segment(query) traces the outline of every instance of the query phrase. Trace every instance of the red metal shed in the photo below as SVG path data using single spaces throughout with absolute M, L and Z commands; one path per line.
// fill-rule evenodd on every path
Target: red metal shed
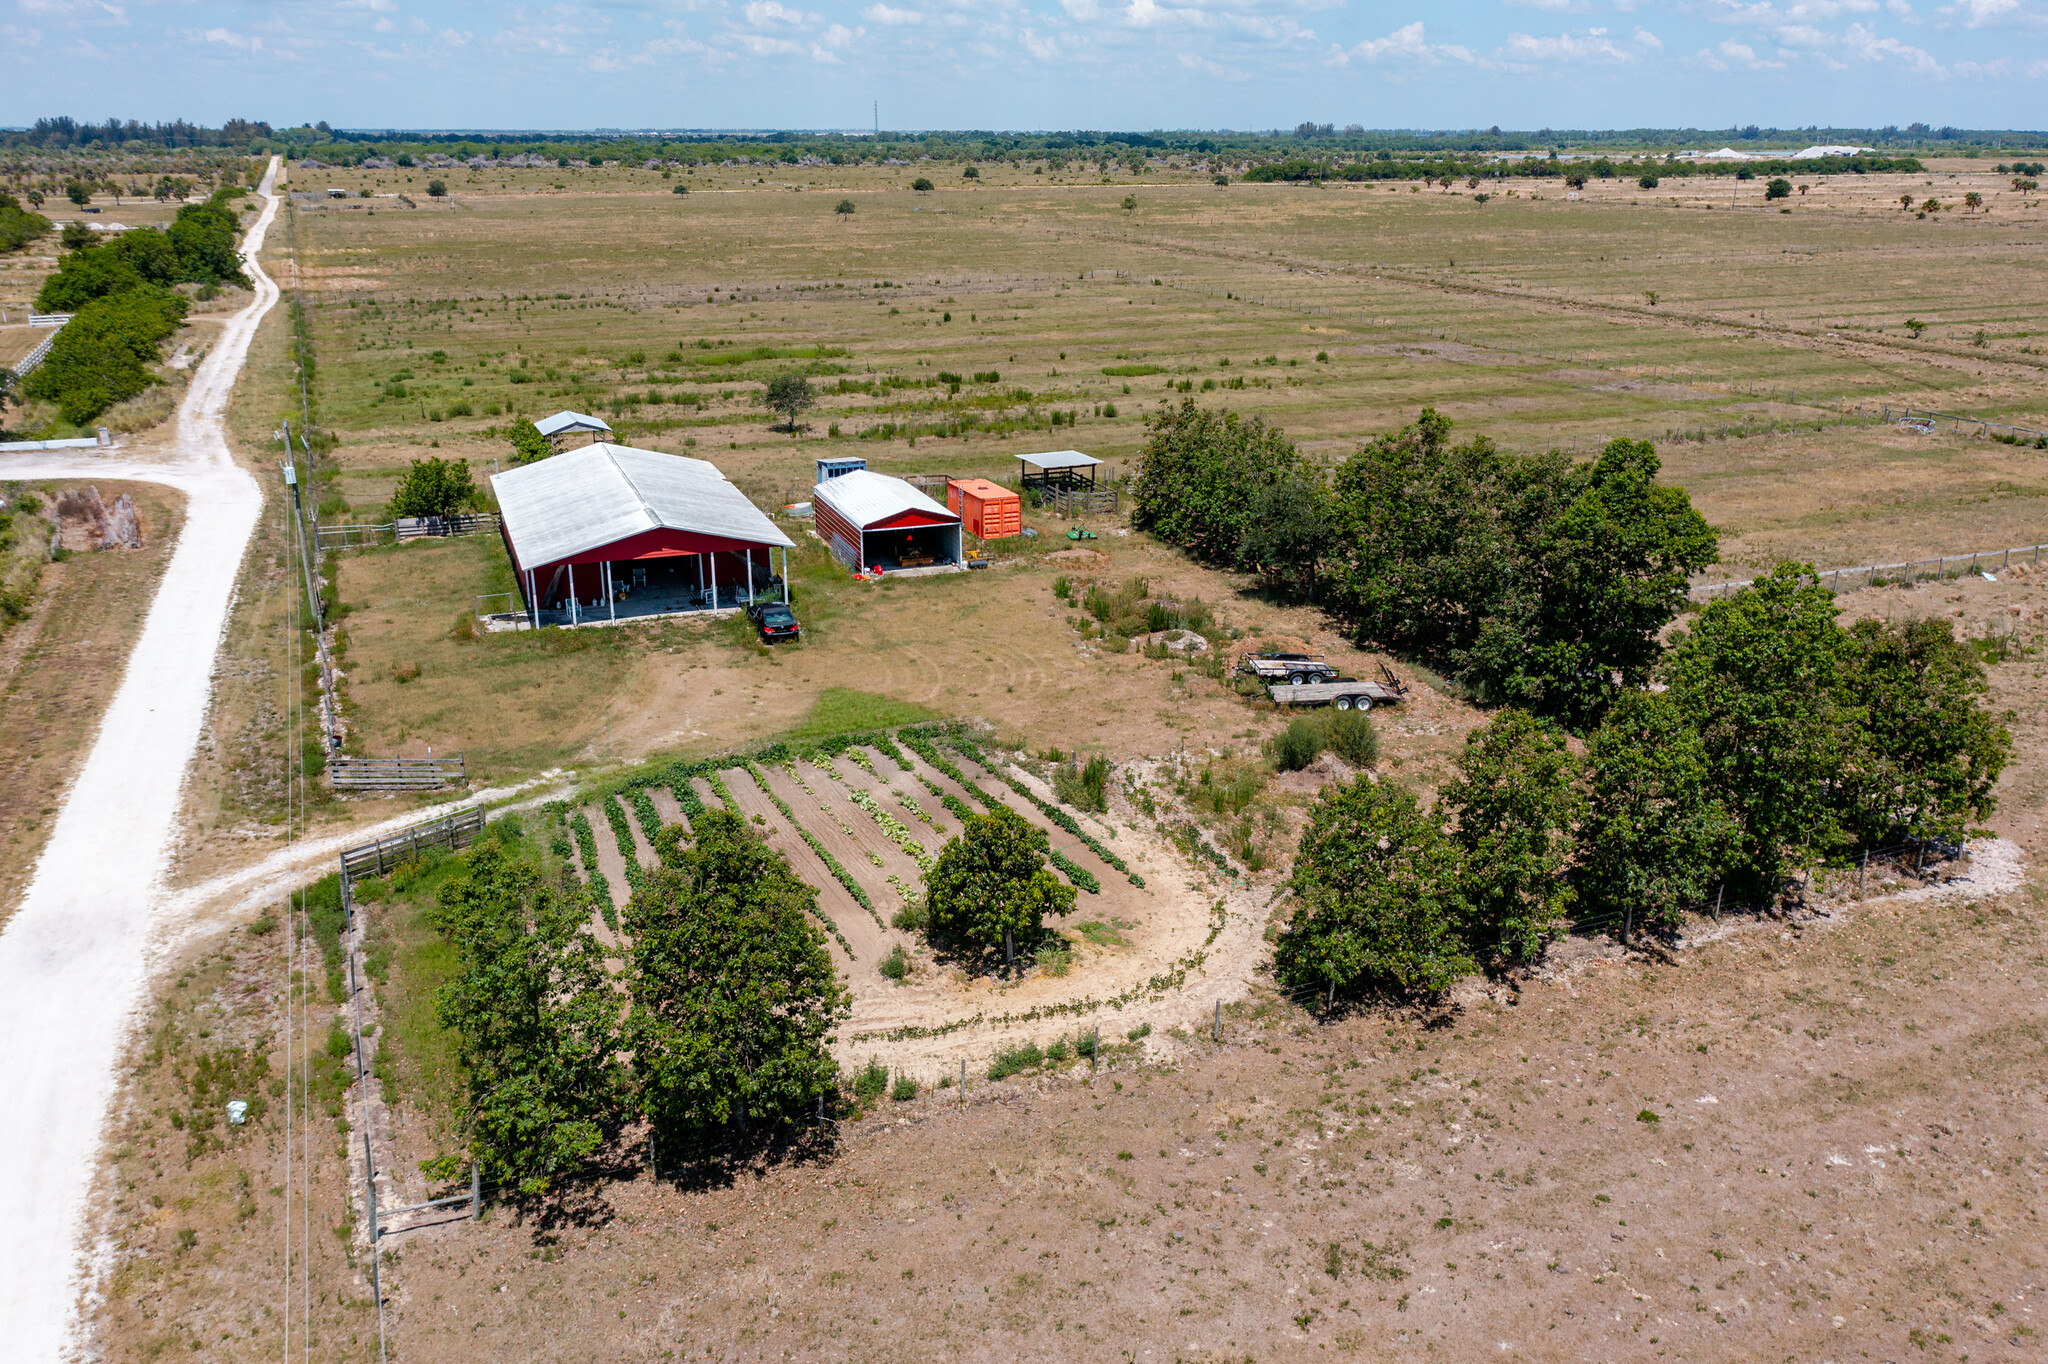
M 871 566 L 918 567 L 961 563 L 961 518 L 903 480 L 863 469 L 819 483 L 813 490 L 813 512 L 817 531 L 836 556 L 855 569 Z
M 984 540 L 1017 536 L 1021 533 L 1021 500 L 1017 493 L 985 479 L 948 479 L 948 508 L 959 516 L 967 533 Z

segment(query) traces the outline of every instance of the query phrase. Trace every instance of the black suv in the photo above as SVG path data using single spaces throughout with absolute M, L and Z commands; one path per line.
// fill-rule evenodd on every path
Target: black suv
M 799 639 L 801 632 L 800 624 L 787 605 L 780 602 L 767 602 L 750 605 L 747 609 L 748 616 L 755 624 L 764 643 Z

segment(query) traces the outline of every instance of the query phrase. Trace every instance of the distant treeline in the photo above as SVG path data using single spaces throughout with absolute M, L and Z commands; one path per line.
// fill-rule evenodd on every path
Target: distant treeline
M 1008 133 L 981 130 L 857 133 L 813 131 L 609 130 L 592 132 L 463 130 L 335 129 L 324 123 L 277 129 L 261 121 L 233 120 L 216 130 L 179 122 L 156 124 L 111 119 L 102 123 L 59 117 L 40 119 L 26 131 L 0 131 L 0 148 L 234 147 L 253 154 L 275 152 L 339 162 L 437 151 L 454 157 L 527 155 L 566 159 L 716 161 L 740 155 L 813 156 L 838 164 L 928 157 L 937 160 L 1121 160 L 1131 155 L 1224 157 L 1242 162 L 1284 161 L 1310 147 L 1317 161 L 1400 152 L 1414 155 L 1613 150 L 1662 153 L 1683 148 L 1705 150 L 1722 145 L 1844 144 L 1950 153 L 2048 147 L 2048 131 L 1937 129 L 1923 123 L 1867 129 L 1774 128 L 1575 130 L 1369 130 L 1357 125 L 1305 122 L 1292 129 L 1260 131 L 1153 130 L 1148 132 L 1093 130 Z
M 132 120 L 108 119 L 102 124 L 59 116 L 39 119 L 28 130 L 0 130 L 0 147 L 37 147 L 59 149 L 97 145 L 104 149 L 120 149 L 131 145 L 154 148 L 243 147 L 258 141 L 272 139 L 275 135 L 269 123 L 235 119 L 218 128 L 201 127 L 182 120 L 152 124 Z
M 1296 156 L 1251 167 L 1242 178 L 1254 182 L 1422 180 L 1476 176 L 1566 179 L 1570 180 L 1654 177 L 1731 176 L 1750 179 L 1758 175 L 1904 173 L 1920 173 L 1924 166 L 1916 157 L 1863 155 L 1814 158 L 1699 162 L 1647 157 L 1617 161 L 1603 155 L 1588 161 L 1553 158 L 1460 160 L 1455 154 L 1404 158 L 1382 151 L 1375 159 L 1346 161 Z

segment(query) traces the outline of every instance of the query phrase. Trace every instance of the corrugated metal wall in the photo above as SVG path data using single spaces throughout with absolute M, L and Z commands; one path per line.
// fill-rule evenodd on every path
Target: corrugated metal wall
M 833 554 L 850 568 L 859 571 L 865 566 L 860 561 L 863 544 L 861 530 L 852 525 L 823 499 L 814 497 L 813 514 L 816 527 Z

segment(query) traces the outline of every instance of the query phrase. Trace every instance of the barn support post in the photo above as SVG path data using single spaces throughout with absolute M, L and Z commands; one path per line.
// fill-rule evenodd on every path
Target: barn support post
M 754 595 L 754 585 L 752 551 L 750 546 L 746 552 L 747 576 L 747 604 L 751 606 Z
M 604 575 L 606 603 L 611 620 L 616 620 L 616 607 L 613 586 L 612 561 L 604 561 L 602 568 Z
M 571 620 L 572 626 L 580 624 L 580 603 L 578 599 L 574 570 L 575 566 L 573 560 L 567 565 L 568 586 L 571 609 Z
M 782 583 L 782 602 L 786 607 L 789 603 L 789 582 L 788 551 L 785 546 L 782 556 L 783 560 Z
M 532 626 L 536 631 L 539 627 L 538 614 L 538 604 L 535 598 L 535 586 L 534 573 L 532 569 L 528 569 L 526 574 L 527 580 L 527 595 Z
M 709 576 L 711 607 L 714 611 L 718 605 L 717 588 L 715 568 L 715 551 L 706 555 L 709 568 Z

